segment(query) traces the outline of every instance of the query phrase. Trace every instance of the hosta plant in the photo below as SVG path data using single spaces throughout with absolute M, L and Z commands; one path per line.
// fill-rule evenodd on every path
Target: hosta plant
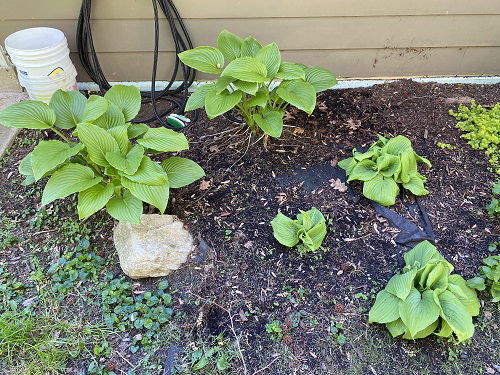
M 482 291 L 489 287 L 493 302 L 500 302 L 500 255 L 493 255 L 495 256 L 490 256 L 482 260 L 485 265 L 480 267 L 480 274 L 476 277 L 467 281 L 467 285 L 472 288 Z
M 87 218 L 104 207 L 110 215 L 120 221 L 139 224 L 143 208 L 142 202 L 146 202 L 158 208 L 161 213 L 165 211 L 169 196 L 169 189 L 182 187 L 204 176 L 203 169 L 192 160 L 175 156 L 164 159 L 160 164 L 148 155 L 169 152 L 176 152 L 188 149 L 188 141 L 184 135 L 165 128 L 151 128 L 144 124 L 133 124 L 129 123 L 140 111 L 141 97 L 139 90 L 132 86 L 117 85 L 112 87 L 103 97 L 91 95 L 88 99 L 78 91 L 56 91 L 52 97 L 49 105 L 39 101 L 23 101 L 0 111 L 0 124 L 10 127 L 49 130 L 55 132 L 62 140 L 43 140 L 20 162 L 19 171 L 25 178 L 23 184 L 27 185 L 49 176 L 42 195 L 42 206 L 78 192 L 77 212 L 81 219 Z M 72 138 L 66 137 L 61 130 L 74 129 Z
M 366 152 L 360 152 L 353 148 L 352 157 L 340 161 L 338 165 L 345 170 L 349 181 L 359 180 L 363 182 L 363 195 L 368 198 L 385 206 L 393 205 L 400 190 L 399 184 L 415 195 L 420 196 L 428 194 L 424 186 L 426 178 L 417 171 L 417 162 L 423 162 L 430 167 L 431 163 L 427 159 L 416 154 L 413 150 L 410 139 L 400 135 L 390 139 L 381 136 Z
M 217 40 L 217 47 L 203 46 L 179 53 L 179 58 L 184 64 L 202 72 L 219 75 L 215 82 L 198 87 L 188 100 L 184 110 L 188 111 L 204 107 L 208 117 L 211 119 L 232 110 L 241 115 L 253 134 L 260 130 L 271 137 L 280 137 L 282 133 L 284 112 L 289 104 L 311 115 L 316 105 L 316 94 L 337 84 L 335 76 L 325 69 L 318 67 L 306 67 L 305 65 L 282 61 L 280 50 L 274 42 L 263 47 L 258 41 L 251 37 L 243 39 L 223 29 Z M 278 81 L 279 85 L 271 84 Z
M 391 278 L 385 288 L 377 294 L 376 301 L 369 313 L 369 322 L 385 323 L 393 337 L 402 335 L 406 339 L 415 339 L 427 337 L 432 334 L 443 337 L 451 337 L 454 333 L 459 343 L 473 336 L 474 330 L 472 317 L 479 314 L 480 304 L 474 289 L 470 288 L 462 277 L 456 274 L 452 274 L 454 268 L 437 250 L 429 241 L 422 241 L 404 255 L 405 266 L 402 271 Z
M 295 220 L 290 218 L 279 212 L 275 218 L 271 222 L 274 235 L 278 242 L 288 247 L 293 247 L 297 245 L 298 252 L 302 255 L 308 252 L 314 252 L 320 247 L 327 233 L 326 221 L 322 213 L 314 207 L 308 211 L 300 211 Z

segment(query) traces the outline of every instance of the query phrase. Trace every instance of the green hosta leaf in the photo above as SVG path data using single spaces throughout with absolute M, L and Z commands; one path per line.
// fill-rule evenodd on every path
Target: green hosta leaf
M 106 112 L 109 104 L 107 100 L 102 97 L 95 95 L 90 96 L 88 100 L 78 91 L 65 91 L 58 89 L 52 96 L 50 102 L 50 106 L 56 114 L 56 120 L 55 125 L 60 128 L 65 129 L 70 129 L 76 126 L 76 124 L 83 122 L 92 122 Z
M 31 163 L 33 174 L 35 181 L 40 180 L 47 173 L 76 154 L 83 149 L 84 145 L 80 143 L 74 143 L 70 144 L 56 140 L 52 140 L 48 141 L 41 141 L 35 148 L 31 154 Z
M 313 225 L 317 225 L 326 221 L 323 214 L 316 208 L 314 207 L 307 211 L 307 213 L 313 223 Z
M 142 145 L 136 144 L 125 156 L 120 152 L 110 152 L 106 153 L 106 159 L 110 165 L 116 169 L 121 171 L 129 175 L 133 175 L 138 169 L 144 154 L 144 149 Z
M 104 184 L 100 183 L 78 193 L 78 203 L 77 207 L 79 218 L 83 219 L 90 216 L 104 207 L 111 198 L 114 192 L 114 185 L 111 183 Z
M 239 103 L 243 94 L 240 90 L 230 93 L 226 90 L 219 94 L 216 94 L 215 91 L 211 91 L 206 95 L 205 104 L 205 108 L 208 118 L 212 119 L 220 115 L 225 113 L 234 107 Z
M 449 324 L 446 321 L 446 320 L 441 319 L 441 327 L 439 331 L 434 333 L 436 335 L 442 337 L 449 337 L 452 335 L 453 331 Z
M 300 214 L 297 215 L 297 221 L 305 231 L 307 231 L 311 229 L 314 225 L 314 223 L 309 213 L 309 212 L 304 211 L 300 210 Z
M 93 124 L 98 126 L 104 129 L 107 129 L 125 124 L 125 117 L 121 109 L 116 105 L 110 102 L 107 109 L 100 117 L 93 121 Z
M 399 188 L 397 184 L 394 180 L 389 178 L 385 178 L 381 175 L 377 175 L 377 176 L 370 180 L 365 182 L 363 186 L 363 195 L 368 198 L 380 204 L 385 206 L 389 206 L 395 204 L 396 197 L 399 192 Z
M 207 46 L 202 46 L 179 53 L 178 56 L 183 63 L 190 67 L 202 72 L 214 74 L 218 74 L 221 73 L 224 62 L 224 56 L 222 52 L 218 49 L 213 47 Z
M 304 69 L 298 64 L 287 62 L 282 62 L 277 73 L 276 72 L 275 78 L 286 80 L 290 80 L 301 79 L 305 80 L 305 73 Z
M 281 136 L 283 128 L 283 119 L 284 113 L 281 111 L 269 111 L 262 111 L 262 114 L 257 113 L 252 116 L 253 119 L 262 130 L 267 134 L 272 137 L 276 137 L 277 138 Z
M 114 138 L 118 145 L 119 149 L 122 154 L 126 154 L 129 150 L 129 147 L 131 147 L 128 136 L 128 125 L 124 124 L 124 125 L 115 126 L 115 127 L 107 129 L 107 132 Z
M 441 308 L 441 316 L 450 326 L 457 337 L 459 342 L 461 342 L 473 336 L 474 330 L 474 326 L 472 322 L 472 317 L 465 307 L 453 293 L 449 291 L 444 291 L 438 295 L 438 291 L 434 291 L 434 298 Z
M 267 102 L 267 94 L 263 91 L 258 91 L 255 95 L 254 97 L 247 101 L 246 105 L 250 108 L 251 107 L 259 106 L 259 107 L 263 108 L 266 106 Z
M 466 281 L 466 285 L 470 287 L 471 288 L 482 291 L 486 289 L 485 281 L 484 278 L 480 277 L 475 277 Z
M 19 173 L 25 177 L 24 181 L 21 183 L 24 187 L 25 186 L 29 185 L 35 182 L 35 179 L 31 163 L 31 157 L 32 157 L 31 153 L 29 153 L 22 159 L 19 165 L 18 169 Z
M 460 275 L 455 274 L 449 276 L 448 281 L 448 290 L 454 294 L 460 301 L 464 306 L 469 313 L 473 316 L 479 315 L 480 307 L 480 303 L 477 297 L 475 290 L 470 288 L 465 281 Z
M 125 222 L 133 224 L 139 224 L 141 220 L 143 209 L 141 200 L 133 196 L 130 191 L 126 190 L 123 194 L 123 197 L 114 197 L 110 199 L 106 205 L 106 208 L 109 214 L 114 218 L 122 222 Z
M 241 57 L 255 57 L 259 51 L 262 47 L 262 45 L 255 39 L 251 37 L 248 37 L 243 40 L 243 42 L 241 46 Z
M 166 174 L 163 170 L 158 164 L 154 162 L 147 156 L 143 156 L 139 166 L 134 174 L 124 176 L 128 179 L 133 182 L 149 185 L 163 185 L 168 183 L 168 178 Z
M 399 319 L 399 303 L 401 300 L 394 295 L 388 292 L 384 289 L 379 292 L 376 297 L 375 303 L 372 307 L 369 312 L 369 322 L 385 323 L 389 323 Z
M 429 160 L 424 157 L 420 156 L 416 154 L 415 155 L 417 162 L 421 162 L 425 163 L 428 167 L 431 167 L 432 165 Z
M 163 214 L 167 206 L 169 195 L 169 187 L 168 182 L 162 185 L 157 185 L 153 186 L 134 182 L 124 177 L 121 181 L 123 186 L 128 189 L 137 198 L 154 206 L 158 208 L 162 214 Z
M 319 248 L 321 245 L 327 233 L 327 229 L 324 221 L 318 224 L 317 224 L 311 229 L 307 232 L 308 235 L 312 241 L 313 244 L 311 250 L 315 250 Z
M 236 81 L 236 78 L 228 76 L 222 76 L 218 78 L 215 84 L 215 90 L 217 94 L 219 94 L 228 88 L 228 87 L 232 82 Z M 203 104 L 204 106 L 204 101 Z
M 389 280 L 385 290 L 390 293 L 396 296 L 402 300 L 405 300 L 410 293 L 413 287 L 414 280 L 417 272 L 417 268 L 412 268 L 405 273 L 395 275 Z
M 205 100 L 207 93 L 214 90 L 216 84 L 208 84 L 202 85 L 197 87 L 195 91 L 190 95 L 186 103 L 185 111 L 189 111 L 201 108 L 205 105 Z
M 346 171 L 346 175 L 349 176 L 352 172 L 352 171 L 357 164 L 356 159 L 355 161 L 354 157 L 350 157 L 342 160 L 339 163 L 338 161 L 338 166 Z
M 275 218 L 271 221 L 271 225 L 273 229 L 274 236 L 278 241 L 280 243 L 288 247 L 292 247 L 298 244 L 299 241 L 298 232 L 302 227 L 293 220 L 279 212 Z
M 187 139 L 182 133 L 178 133 L 170 129 L 162 127 L 160 128 L 151 128 L 146 132 L 142 138 L 137 139 L 137 143 L 138 143 L 147 148 L 162 152 L 177 152 L 189 149 L 189 145 Z
M 377 164 L 371 160 L 365 159 L 354 165 L 349 175 L 348 182 L 355 180 L 366 181 L 372 180 L 374 178 L 378 175 Z
M 53 126 L 56 120 L 55 112 L 46 104 L 40 101 L 26 100 L 15 104 L 14 104 L 0 111 L 0 124 L 9 127 L 35 129 L 47 129 Z
M 231 61 L 235 59 L 240 57 L 241 53 L 241 48 L 243 41 L 243 39 L 230 32 L 224 29 L 219 35 L 217 41 L 217 45 L 226 60 Z
M 128 138 L 131 139 L 138 137 L 144 134 L 149 130 L 149 126 L 145 124 L 141 123 L 137 123 L 139 124 L 130 124 L 127 130 Z
M 419 270 L 426 266 L 431 259 L 435 259 L 435 255 L 437 251 L 436 247 L 428 241 L 422 241 L 415 246 L 409 251 L 404 254 L 404 258 L 406 265 L 411 267 L 416 266 Z
M 267 77 L 270 79 L 274 78 L 278 71 L 280 67 L 281 61 L 281 56 L 279 48 L 275 43 L 271 43 L 260 49 L 256 55 L 255 54 L 255 59 L 265 65 L 267 70 Z
M 384 151 L 390 154 L 395 155 L 399 155 L 404 152 L 409 151 L 413 151 L 411 143 L 411 141 L 407 138 L 401 135 L 398 135 L 387 142 L 384 148 Z
M 253 82 L 249 82 L 238 80 L 237 80 L 233 82 L 233 83 L 236 88 L 246 93 L 251 95 L 255 95 L 259 87 L 258 83 Z
M 170 188 L 180 188 L 190 184 L 199 179 L 205 176 L 204 170 L 195 162 L 189 159 L 180 157 L 171 157 L 164 160 L 161 164 L 161 166 L 168 176 L 168 180 Z
M 404 184 L 408 183 L 411 179 L 411 178 L 415 176 L 417 172 L 417 165 L 415 157 L 415 154 L 413 150 L 409 149 L 400 153 L 401 163 L 401 169 L 399 177 Z
M 108 90 L 104 96 L 108 101 L 116 105 L 120 110 L 123 114 L 126 122 L 130 121 L 136 117 L 140 110 L 141 104 L 141 96 L 140 92 L 138 88 L 134 86 L 119 85 L 115 85 Z
M 93 170 L 90 168 L 79 164 L 69 163 L 58 170 L 50 177 L 45 187 L 42 197 L 42 205 L 48 204 L 57 199 L 63 198 L 77 192 L 85 190 L 99 183 L 102 179 L 102 177 L 95 177 Z
M 393 337 L 395 337 L 404 334 L 406 330 L 406 326 L 400 318 L 392 322 L 386 324 L 386 326 Z
M 310 237 L 308 233 L 304 229 L 300 229 L 298 233 L 300 241 L 302 242 L 302 243 L 298 245 L 304 247 L 307 249 L 311 251 L 313 251 L 315 250 L 313 241 Z
M 366 159 L 370 159 L 374 156 L 375 152 L 373 149 L 370 150 L 364 153 L 353 150 L 353 154 L 354 158 L 358 161 L 361 161 Z
M 320 67 L 311 67 L 304 69 L 305 75 L 305 80 L 311 84 L 315 89 L 317 93 L 328 89 L 334 86 L 337 82 L 336 77 L 332 73 L 325 69 Z
M 266 76 L 267 72 L 266 66 L 252 57 L 243 57 L 236 59 L 229 63 L 220 76 L 229 76 L 243 81 L 252 82 L 265 82 L 269 80 Z
M 448 278 L 450 274 L 453 269 L 449 263 L 445 261 L 439 261 L 427 275 L 425 283 L 426 289 L 432 289 L 430 290 L 438 289 L 445 290 L 448 286 Z
M 415 195 L 420 196 L 425 195 L 429 193 L 428 190 L 425 189 L 423 181 L 420 177 L 416 176 L 412 176 L 409 181 L 409 182 L 403 184 L 404 188 L 409 190 Z
M 280 98 L 309 114 L 310 114 L 314 111 L 316 104 L 316 92 L 313 86 L 309 83 L 303 81 L 295 80 L 293 81 L 289 81 L 286 85 L 282 84 L 278 87 L 276 92 Z
M 424 338 L 432 334 L 436 329 L 439 323 L 439 319 L 435 321 L 427 327 L 413 335 L 407 330 L 404 335 L 403 338 L 408 339 L 415 339 Z
M 378 171 L 385 177 L 391 177 L 397 173 L 398 173 L 401 167 L 400 158 L 397 156 L 389 154 L 383 154 L 377 158 L 377 163 Z
M 81 141 L 85 146 L 88 152 L 90 159 L 95 163 L 101 166 L 108 166 L 109 164 L 104 156 L 109 152 L 119 152 L 119 147 L 115 139 L 104 129 L 96 125 L 88 123 L 82 123 L 77 125 L 76 130 L 77 128 L 78 135 Z
M 401 319 L 407 327 L 412 338 L 415 338 L 415 335 L 438 320 L 440 309 L 435 302 L 433 296 L 433 291 L 429 290 L 424 291 L 421 295 L 417 289 L 412 288 L 405 300 L 400 302 L 399 307 L 399 312 Z M 431 332 L 436 328 L 434 327 Z

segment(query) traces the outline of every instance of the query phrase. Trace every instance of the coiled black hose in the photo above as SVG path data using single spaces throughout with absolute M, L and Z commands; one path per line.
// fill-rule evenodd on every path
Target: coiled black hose
M 184 114 L 184 109 L 188 94 L 188 89 L 194 81 L 196 76 L 195 70 L 183 64 L 179 59 L 177 54 L 188 49 L 192 49 L 193 45 L 188 32 L 172 0 L 152 0 L 154 15 L 154 46 L 151 89 L 149 92 L 141 92 L 143 104 L 148 103 L 152 104 L 154 116 L 148 118 L 131 120 L 135 123 L 157 121 L 163 126 L 179 130 L 163 120 L 164 116 L 177 110 L 180 114 Z M 89 77 L 98 85 L 101 95 L 111 87 L 105 76 L 100 64 L 94 47 L 91 28 L 91 0 L 82 0 L 77 27 L 77 47 L 80 60 Z M 163 12 L 168 22 L 175 47 L 176 56 L 170 81 L 164 89 L 159 91 L 155 91 L 156 77 L 158 63 L 159 29 L 159 19 L 158 4 Z M 171 105 L 163 111 L 159 112 L 156 106 L 156 101 L 160 98 L 169 102 Z M 182 83 L 176 88 L 171 88 L 176 78 L 180 68 L 182 72 Z M 194 111 L 192 122 L 196 121 L 199 112 Z

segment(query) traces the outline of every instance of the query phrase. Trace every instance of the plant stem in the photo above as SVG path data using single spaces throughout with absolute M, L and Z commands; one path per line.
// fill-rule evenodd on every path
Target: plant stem
M 69 139 L 67 137 L 54 127 L 49 128 L 53 131 L 58 135 L 65 141 L 68 143 L 71 143 Z

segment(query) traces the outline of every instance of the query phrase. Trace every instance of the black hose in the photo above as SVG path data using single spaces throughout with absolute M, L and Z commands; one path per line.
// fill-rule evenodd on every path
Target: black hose
M 154 15 L 154 45 L 151 90 L 147 92 L 141 92 L 142 104 L 151 103 L 153 108 L 154 116 L 144 119 L 133 119 L 133 123 L 157 121 L 163 126 L 177 130 L 162 119 L 164 116 L 177 110 L 180 114 L 184 114 L 184 110 L 188 94 L 188 89 L 194 81 L 196 76 L 195 70 L 183 64 L 178 57 L 177 54 L 188 49 L 192 49 L 193 45 L 188 32 L 172 0 L 152 0 Z M 102 96 L 111 86 L 107 80 L 101 67 L 94 47 L 91 28 L 91 0 L 82 0 L 77 27 L 77 48 L 81 63 L 89 76 L 98 86 Z M 158 4 L 163 12 L 168 22 L 175 47 L 175 63 L 170 81 L 163 90 L 155 91 L 158 61 L 159 37 L 159 19 Z M 155 103 L 158 99 L 165 100 L 172 104 L 165 110 L 159 113 Z M 182 82 L 176 89 L 171 87 L 176 78 L 180 68 L 182 72 Z M 199 112 L 194 111 L 192 122 L 196 121 Z

